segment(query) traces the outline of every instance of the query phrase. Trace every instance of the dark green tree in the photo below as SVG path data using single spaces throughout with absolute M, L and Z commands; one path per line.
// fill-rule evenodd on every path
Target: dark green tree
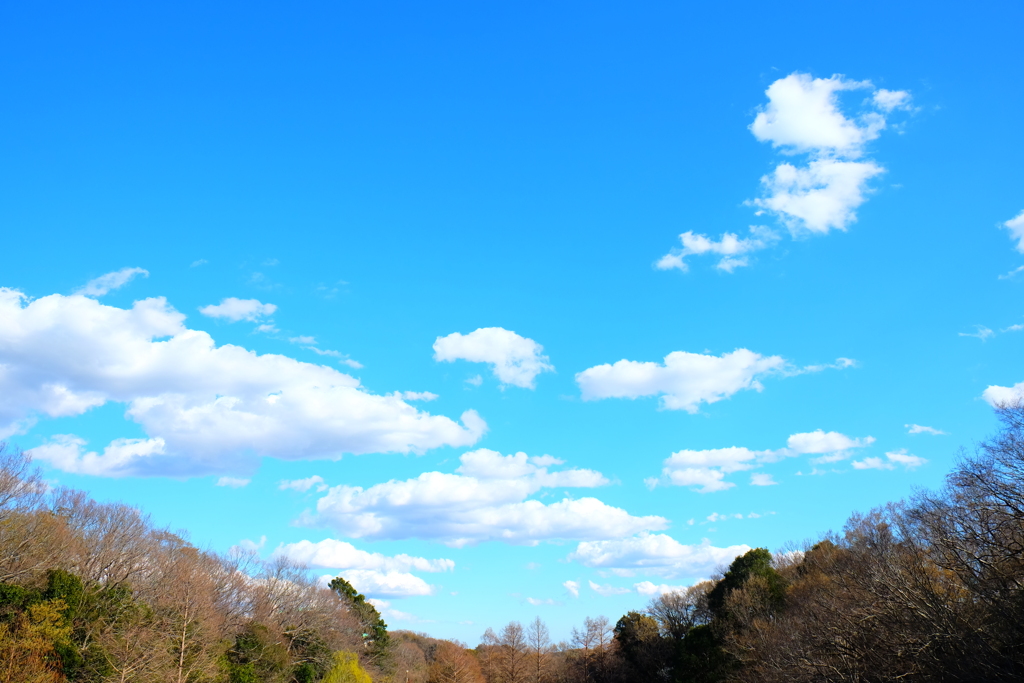
M 380 667 L 386 669 L 390 662 L 390 636 L 387 630 L 387 625 L 376 608 L 343 577 L 339 576 L 330 581 L 329 587 L 346 602 L 357 617 L 363 628 L 363 638 L 367 645 L 371 659 Z

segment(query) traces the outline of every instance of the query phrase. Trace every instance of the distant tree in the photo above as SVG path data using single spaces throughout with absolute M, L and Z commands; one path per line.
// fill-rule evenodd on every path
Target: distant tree
M 474 656 L 467 651 L 465 647 L 460 644 L 449 641 L 440 641 L 433 650 L 433 659 L 428 668 L 428 683 L 480 683 L 483 679 L 479 664 Z
M 548 628 L 538 615 L 527 627 L 525 635 L 529 660 L 529 679 L 535 683 L 541 683 L 547 679 L 550 657 L 552 646 Z
M 527 680 L 528 666 L 528 646 L 525 632 L 521 624 L 516 621 L 512 621 L 504 627 L 498 637 L 499 651 L 499 660 L 498 664 L 499 680 L 503 683 L 522 683 Z

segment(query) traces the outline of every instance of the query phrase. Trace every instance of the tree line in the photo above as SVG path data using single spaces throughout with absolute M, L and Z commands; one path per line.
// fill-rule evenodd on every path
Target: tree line
M 262 562 L 254 552 L 222 555 L 195 547 L 181 535 L 155 525 L 137 509 L 121 503 L 100 503 L 73 489 L 49 490 L 27 456 L 16 449 L 0 443 L 0 682 L 5 683 L 159 683 L 366 682 L 388 676 L 390 637 L 377 611 L 341 577 L 326 588 L 309 579 L 306 570 L 285 561 Z
M 970 453 L 962 452 L 944 487 L 850 517 L 841 533 L 829 533 L 804 547 L 772 553 L 762 547 L 749 551 L 709 581 L 657 597 L 613 623 L 604 617 L 586 618 L 567 641 L 554 643 L 542 619 L 486 630 L 476 647 L 406 631 L 389 631 L 377 610 L 341 576 L 325 588 L 310 580 L 304 569 L 283 561 L 264 563 L 254 554 L 221 555 L 194 547 L 183 536 L 155 526 L 135 507 L 97 502 L 72 489 L 48 490 L 26 456 L 15 449 L 0 446 L 0 683 L 118 682 L 233 683 L 624 683 L 630 681 L 762 683 L 816 681 L 1024 681 L 1024 404 L 997 409 L 1001 430 Z

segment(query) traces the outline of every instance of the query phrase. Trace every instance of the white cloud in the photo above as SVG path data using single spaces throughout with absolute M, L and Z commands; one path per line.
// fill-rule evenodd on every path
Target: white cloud
M 576 375 L 576 381 L 582 392 L 582 400 L 596 400 L 608 398 L 635 398 L 661 394 L 661 408 L 697 412 L 701 403 L 713 403 L 746 389 L 763 390 L 759 378 L 782 371 L 787 363 L 779 356 L 764 356 L 746 349 L 738 349 L 733 352 L 717 356 L 677 351 L 667 355 L 662 363 L 622 360 L 589 368 Z
M 995 332 L 991 329 L 982 325 L 975 325 L 976 332 L 972 333 L 967 333 L 961 332 L 957 334 L 962 337 L 972 337 L 980 339 L 981 341 L 985 341 L 995 335 Z
M 320 356 L 326 356 L 336 358 L 343 364 L 353 368 L 354 369 L 360 369 L 364 367 L 361 363 L 350 358 L 347 355 L 335 350 L 330 350 L 320 349 L 314 346 L 305 346 L 304 348 L 315 353 Z
M 105 448 L 103 454 L 85 451 L 86 441 L 75 435 L 69 434 L 59 434 L 51 436 L 44 444 L 27 451 L 34 459 L 46 462 L 52 466 L 69 473 L 105 476 L 125 476 L 144 466 L 146 462 L 165 454 L 166 444 L 162 438 L 148 439 L 116 439 Z
M 999 275 L 997 279 L 1010 279 L 1023 272 L 1024 272 L 1024 264 L 1010 271 L 1004 275 Z
M 260 456 L 291 460 L 341 457 L 342 453 L 419 452 L 446 445 L 458 447 L 474 444 L 486 430 L 486 423 L 473 411 L 463 412 L 461 425 L 447 417 L 424 413 L 393 395 L 373 395 L 361 387 L 359 380 L 331 368 L 272 354 L 259 355 L 236 345 L 216 346 L 209 334 L 184 327 L 184 316 L 160 298 L 137 301 L 129 310 L 106 305 L 82 296 L 52 295 L 28 302 L 21 292 L 0 288 L 0 439 L 23 429 L 39 416 L 70 418 L 110 402 L 126 403 L 126 416 L 142 426 L 149 439 L 116 439 L 100 454 L 82 452 L 83 440 L 70 436 L 37 449 L 38 456 L 68 471 L 115 476 L 157 474 L 179 476 L 250 471 Z
M 319 491 L 325 491 L 328 487 L 321 476 L 314 475 L 307 478 L 294 480 L 282 480 L 278 485 L 279 490 L 292 490 L 303 493 L 307 492 L 314 487 Z
M 906 91 L 893 91 L 885 89 L 879 89 L 874 93 L 872 98 L 876 107 L 885 112 L 890 112 L 897 109 L 909 109 L 911 97 L 910 93 Z
M 261 319 L 271 315 L 277 310 L 277 306 L 269 303 L 265 304 L 255 299 L 244 300 L 233 297 L 224 298 L 219 305 L 209 305 L 199 309 L 200 313 L 205 316 L 215 318 L 223 318 L 233 322 L 244 320 L 251 322 L 257 322 Z
M 410 573 L 390 571 L 381 571 L 370 569 L 354 569 L 346 571 L 339 575 L 349 581 L 356 590 L 370 597 L 379 598 L 399 598 L 434 595 L 436 589 L 421 578 Z M 323 578 L 325 584 L 335 577 L 328 576 Z
M 89 281 L 86 285 L 79 289 L 75 293 L 83 296 L 96 297 L 102 296 L 125 285 L 137 276 L 149 277 L 149 272 L 145 269 L 134 267 L 127 267 L 101 276 Z
M 706 518 L 707 522 L 712 523 L 725 520 L 734 519 L 743 519 L 744 517 L 743 513 L 726 514 L 722 514 L 715 512 L 717 513 L 713 513 Z
M 561 605 L 562 603 L 551 598 L 543 599 L 536 598 L 530 597 L 526 597 L 526 602 L 532 606 L 555 605 Z
M 750 550 L 749 546 L 739 545 L 723 548 L 712 546 L 706 538 L 701 544 L 685 545 L 664 534 L 641 533 L 633 537 L 613 540 L 581 542 L 567 559 L 578 562 L 588 567 L 605 570 L 620 576 L 632 576 L 638 573 L 663 576 L 669 578 L 706 576 L 722 565 L 726 565 L 736 557 Z
M 860 124 L 847 118 L 839 109 L 837 93 L 844 90 L 872 89 L 871 81 L 852 81 L 838 75 L 827 79 L 813 78 L 809 74 L 794 73 L 772 83 L 766 91 L 769 103 L 755 118 L 749 129 L 759 141 L 766 142 L 788 154 L 804 153 L 827 154 L 858 157 L 867 142 L 876 138 L 885 126 L 884 118 L 868 114 Z
M 290 337 L 288 341 L 294 344 L 309 345 L 315 345 L 317 342 L 315 337 L 309 336 L 297 336 L 295 337 Z
M 450 559 L 430 559 L 403 554 L 388 556 L 378 553 L 361 550 L 346 542 L 333 539 L 326 539 L 315 543 L 305 540 L 294 543 L 283 544 L 274 551 L 273 556 L 286 558 L 305 566 L 343 570 L 374 570 L 391 573 L 404 573 L 412 571 L 432 572 L 432 573 L 453 571 L 456 563 Z
M 591 590 L 604 597 L 608 597 L 612 595 L 626 594 L 631 592 L 630 589 L 626 588 L 615 587 L 610 585 L 602 585 L 590 580 L 588 584 Z
M 280 331 L 273 323 L 266 323 L 258 325 L 255 329 L 256 332 L 269 334 L 276 333 Z
M 466 335 L 456 333 L 437 338 L 433 346 L 435 360 L 450 362 L 463 360 L 490 364 L 494 375 L 504 384 L 533 389 L 536 376 L 542 372 L 555 370 L 546 356 L 542 355 L 543 347 L 533 340 L 521 336 L 512 331 L 497 327 L 478 329 Z
M 819 429 L 812 432 L 794 434 L 789 437 L 787 443 L 788 450 L 795 454 L 830 454 L 847 451 L 851 449 L 866 447 L 875 441 L 874 437 L 853 438 L 837 432 L 826 432 Z
M 427 402 L 435 400 L 440 397 L 438 395 L 427 391 L 420 392 L 408 391 L 394 393 L 394 395 L 404 401 L 422 401 Z
M 831 462 L 848 458 L 850 449 L 866 447 L 874 442 L 874 437 L 852 438 L 837 432 L 825 432 L 819 429 L 813 432 L 793 434 L 789 437 L 785 448 L 774 450 L 754 450 L 744 447 L 733 447 L 699 450 L 684 449 L 673 453 L 664 461 L 661 479 L 651 478 L 644 481 L 650 489 L 661 483 L 679 486 L 700 487 L 693 489 L 701 493 L 717 492 L 734 487 L 734 483 L 725 479 L 728 474 L 755 469 L 784 458 L 807 454 L 819 455 L 815 462 Z M 751 475 L 751 485 L 767 486 L 776 484 L 770 474 L 755 473 Z
M 648 581 L 645 581 L 634 584 L 634 588 L 638 594 L 648 596 L 659 596 L 672 593 L 681 593 L 686 591 L 689 586 L 685 585 L 676 585 L 658 584 Z
M 888 127 L 886 116 L 898 110 L 912 111 L 909 92 L 873 88 L 871 81 L 853 81 L 839 75 L 824 79 L 801 73 L 793 73 L 772 83 L 765 92 L 768 102 L 756 116 L 749 129 L 759 141 L 768 143 L 785 155 L 807 155 L 806 164 L 783 163 L 761 178 L 762 196 L 746 203 L 757 208 L 757 214 L 772 213 L 794 237 L 806 234 L 826 234 L 832 230 L 844 230 L 857 219 L 856 211 L 866 200 L 871 179 L 885 172 L 884 167 L 869 159 L 863 159 L 867 144 Z M 771 246 L 779 236 L 762 225 L 745 240 L 727 232 L 718 240 L 689 231 L 680 235 L 684 248 L 674 250 L 656 262 L 658 268 L 687 270 L 685 256 L 707 253 L 723 255 L 716 267 L 727 272 L 748 264 L 745 254 Z M 868 90 L 872 94 L 853 118 L 842 111 L 839 96 L 843 91 Z
M 189 267 L 193 268 L 208 264 L 208 261 L 205 259 L 200 259 L 193 261 Z
M 1024 253 L 1024 209 L 1018 215 L 1004 222 L 1002 226 L 1010 232 L 1011 240 L 1018 241 L 1015 247 L 1017 251 Z
M 994 407 L 1013 404 L 1019 401 L 1024 401 L 1024 381 L 1011 387 L 1007 387 L 996 385 L 991 385 L 983 392 L 982 396 L 984 400 Z
M 454 547 L 491 540 L 520 544 L 534 544 L 543 540 L 572 539 L 599 539 L 626 536 L 642 530 L 664 528 L 669 524 L 662 516 L 633 517 L 624 510 L 609 506 L 594 498 L 567 499 L 547 504 L 527 497 L 545 488 L 595 487 L 609 483 L 600 473 L 591 470 L 573 469 L 551 472 L 522 453 L 506 456 L 485 449 L 463 454 L 458 474 L 428 472 L 404 481 L 393 480 L 366 488 L 343 485 L 334 487 L 317 502 L 317 515 L 307 517 L 304 522 L 326 525 L 350 537 L 373 539 L 421 538 L 441 541 Z
M 898 465 L 903 467 L 908 470 L 916 468 L 929 462 L 925 458 L 907 453 L 905 448 L 886 453 L 886 461 L 879 457 L 869 457 L 859 461 L 854 461 L 851 463 L 854 469 L 864 470 L 867 469 L 876 469 L 893 470 Z
M 569 593 L 574 597 L 578 598 L 579 596 L 580 583 L 578 581 L 568 580 L 562 584 Z
M 218 479 L 215 485 L 219 487 L 241 488 L 246 486 L 251 483 L 251 479 L 222 476 Z
M 477 374 L 465 380 L 466 383 L 475 386 L 481 386 L 483 382 L 483 379 L 481 375 Z
M 786 163 L 781 164 L 770 174 L 761 178 L 765 196 L 753 200 L 753 204 L 776 215 L 795 235 L 805 230 L 812 233 L 825 234 L 832 229 L 844 230 L 857 219 L 855 211 L 865 200 L 868 180 L 885 170 L 873 162 L 859 162 L 830 159 L 818 159 L 810 162 L 805 169 Z
M 908 430 L 908 434 L 919 434 L 924 433 L 932 435 L 946 435 L 946 432 L 929 426 L 925 426 L 914 424 L 906 424 L 904 425 Z
M 656 267 L 663 270 L 676 268 L 685 272 L 688 268 L 685 258 L 691 255 L 699 255 L 710 253 L 722 256 L 716 268 L 731 273 L 737 268 L 748 265 L 748 259 L 742 255 L 767 248 L 780 238 L 774 231 L 764 226 L 750 226 L 750 237 L 740 238 L 735 233 L 725 233 L 716 241 L 702 234 L 698 234 L 688 231 L 679 236 L 683 248 L 673 250 L 655 263 Z

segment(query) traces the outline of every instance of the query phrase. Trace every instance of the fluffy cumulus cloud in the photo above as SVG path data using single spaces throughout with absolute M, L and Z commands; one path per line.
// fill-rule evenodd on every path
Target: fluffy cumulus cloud
M 867 145 L 889 126 L 887 117 L 900 110 L 911 111 L 909 92 L 875 88 L 871 82 L 851 80 L 839 75 L 828 78 L 813 78 L 810 74 L 793 73 L 772 83 L 765 92 L 768 100 L 749 127 L 756 140 L 770 144 L 785 156 L 804 155 L 803 162 L 782 162 L 761 179 L 762 195 L 748 202 L 762 213 L 773 215 L 795 236 L 843 231 L 857 219 L 856 211 L 866 200 L 870 181 L 886 171 L 873 160 L 864 158 Z M 684 247 L 672 251 L 656 263 L 658 268 L 687 270 L 686 256 L 709 253 L 723 256 L 716 267 L 727 272 L 748 264 L 748 254 L 772 246 L 779 237 L 764 227 L 751 230 L 750 237 L 743 239 L 732 233 L 726 233 L 718 240 L 689 231 L 680 236 Z M 871 94 L 852 115 L 844 112 L 840 99 L 841 93 L 861 90 Z
M 358 591 L 372 598 L 399 598 L 432 595 L 436 592 L 436 587 L 429 584 L 423 579 L 410 573 L 404 572 L 352 569 L 339 574 L 349 582 Z M 328 584 L 335 576 L 323 576 L 323 583 Z
M 1010 405 L 1020 401 L 1024 401 L 1024 382 L 1020 382 L 1011 387 L 992 385 L 986 388 L 982 395 L 984 400 L 994 407 L 1000 407 L 1006 405 Z
M 657 516 L 636 517 L 619 508 L 610 506 L 593 497 L 572 498 L 546 503 L 528 497 L 546 488 L 593 488 L 610 483 L 599 472 L 582 469 L 549 470 L 556 460 L 544 456 L 532 458 L 522 453 L 507 456 L 481 448 L 463 455 L 457 473 L 427 472 L 413 479 L 393 480 L 366 488 L 344 485 L 333 487 L 317 502 L 316 513 L 303 518 L 304 523 L 328 526 L 349 537 L 372 539 L 422 538 L 440 541 L 454 547 L 493 540 L 517 544 L 532 544 L 546 540 L 573 539 L 603 539 L 627 536 L 642 530 L 659 530 L 667 527 L 667 520 Z
M 543 353 L 543 347 L 533 340 L 521 336 L 512 331 L 499 327 L 478 329 L 466 335 L 456 333 L 437 338 L 433 346 L 435 360 L 449 362 L 460 360 L 490 364 L 493 373 L 503 384 L 533 389 L 538 373 L 555 370 Z
M 455 562 L 449 559 L 430 559 L 402 554 L 391 556 L 361 550 L 346 542 L 333 539 L 326 539 L 316 543 L 306 540 L 279 546 L 273 553 L 272 558 L 284 558 L 307 567 L 335 569 L 359 591 L 374 598 L 396 598 L 434 594 L 437 588 L 411 572 L 448 572 L 454 570 Z
M 136 267 L 126 267 L 91 280 L 85 285 L 74 292 L 83 296 L 98 297 L 124 286 L 137 276 L 148 277 L 150 273 L 144 269 Z
M 578 598 L 579 596 L 580 582 L 572 580 L 567 580 L 562 584 L 566 591 L 570 593 L 573 597 Z
M 1017 242 L 1015 247 L 1017 251 L 1024 253 L 1024 209 L 1018 215 L 1011 219 L 1006 221 L 1001 225 L 1010 232 L 1011 239 Z
M 32 455 L 67 471 L 110 476 L 228 474 L 251 471 L 259 455 L 290 459 L 339 458 L 343 453 L 422 452 L 435 447 L 472 445 L 483 435 L 487 425 L 473 410 L 463 413 L 461 423 L 421 411 L 395 395 L 375 395 L 362 388 L 358 380 L 335 369 L 273 354 L 260 355 L 235 345 L 217 346 L 207 333 L 186 328 L 183 316 L 162 298 L 145 299 L 124 310 L 81 295 L 53 295 L 29 301 L 21 292 L 0 288 L 0 430 L 0 438 L 26 430 L 41 417 L 71 417 L 111 402 L 125 404 L 127 417 L 140 425 L 149 438 L 115 440 L 100 452 L 87 450 L 85 441 L 71 434 L 53 438 Z
M 656 584 L 650 581 L 644 581 L 634 584 L 634 588 L 638 594 L 646 596 L 659 596 L 672 593 L 682 593 L 686 591 L 689 586 L 683 585 L 678 585 Z
M 256 322 L 271 315 L 277 310 L 277 306 L 269 303 L 265 304 L 255 299 L 249 299 L 245 300 L 231 297 L 222 300 L 220 304 L 206 306 L 199 309 L 201 314 L 208 317 L 225 319 L 233 322 L 244 321 Z
M 446 572 L 454 570 L 455 562 L 450 559 L 430 559 L 403 554 L 388 556 L 378 553 L 361 550 L 349 543 L 334 539 L 327 539 L 317 542 L 313 542 L 306 540 L 282 545 L 273 553 L 273 557 L 282 557 L 309 567 L 349 570 L 355 569 L 388 572 Z
M 699 544 L 685 545 L 665 534 L 643 533 L 627 538 L 599 541 L 582 541 L 566 559 L 619 576 L 633 576 L 639 573 L 669 578 L 708 576 L 718 568 L 727 565 L 736 557 L 750 550 L 749 546 L 737 545 L 726 547 L 714 547 L 706 538 Z
M 691 413 L 697 412 L 701 403 L 713 403 L 729 397 L 742 390 L 751 389 L 760 391 L 764 388 L 759 379 L 768 375 L 783 372 L 787 363 L 781 356 L 766 356 L 744 349 L 738 350 L 718 356 L 679 351 L 668 354 L 663 363 L 622 360 L 589 368 L 577 374 L 576 379 L 585 401 L 609 398 L 635 398 L 660 395 L 662 408 L 673 410 L 685 410 Z
M 837 432 L 817 431 L 793 434 L 788 438 L 786 447 L 773 450 L 755 450 L 744 447 L 732 447 L 698 450 L 685 449 L 671 454 L 664 462 L 660 478 L 650 478 L 645 481 L 650 489 L 658 485 L 687 486 L 700 493 L 711 493 L 735 487 L 735 483 L 726 479 L 729 474 L 757 469 L 785 458 L 811 454 L 816 455 L 815 462 L 835 462 L 849 457 L 852 450 L 866 447 L 875 441 L 874 437 L 853 438 Z M 753 473 L 749 484 L 757 486 L 768 486 L 777 484 L 769 473 Z
M 884 460 L 879 457 L 869 457 L 862 460 L 856 460 L 851 463 L 854 468 L 861 470 L 869 469 L 892 470 L 899 466 L 909 470 L 922 466 L 928 462 L 926 458 L 907 453 L 906 448 L 891 452 L 887 452 Z

